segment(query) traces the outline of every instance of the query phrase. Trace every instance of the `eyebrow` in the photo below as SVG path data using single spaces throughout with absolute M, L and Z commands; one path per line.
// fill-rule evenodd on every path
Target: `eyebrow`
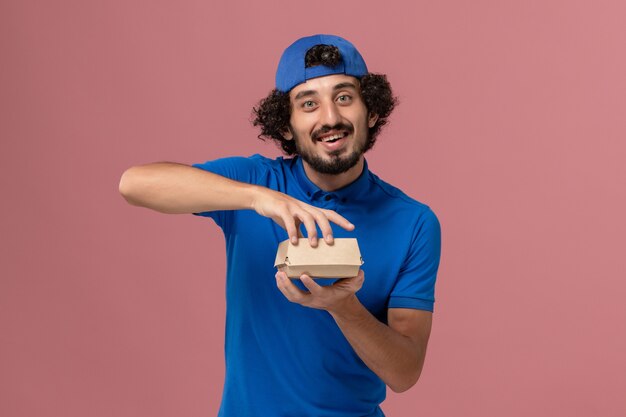
M 343 82 L 334 86 L 333 90 L 339 90 L 347 88 L 357 89 L 357 87 L 354 83 L 348 82 Z
M 298 93 L 295 97 L 296 100 L 306 96 L 316 95 L 316 91 L 314 90 L 306 90 Z
M 354 83 L 348 82 L 343 82 L 334 86 L 333 89 L 335 91 L 347 88 L 351 88 L 355 90 L 357 89 L 357 87 Z M 300 99 L 304 97 L 311 96 L 317 94 L 317 91 L 313 90 L 305 90 L 300 92 L 293 98 L 296 100 Z

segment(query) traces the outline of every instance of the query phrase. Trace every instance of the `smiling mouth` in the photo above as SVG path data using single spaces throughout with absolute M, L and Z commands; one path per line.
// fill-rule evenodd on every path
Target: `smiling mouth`
M 343 133 L 339 133 L 327 136 L 318 139 L 316 140 L 322 142 L 327 143 L 332 143 L 347 136 L 349 134 L 346 132 L 341 132 Z

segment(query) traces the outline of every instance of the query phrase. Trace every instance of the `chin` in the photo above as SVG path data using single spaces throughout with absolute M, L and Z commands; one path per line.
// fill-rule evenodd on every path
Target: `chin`
M 336 175 L 342 174 L 348 171 L 355 166 L 361 160 L 362 153 L 358 152 L 352 152 L 347 155 L 341 157 L 332 155 L 328 158 L 323 158 L 319 156 L 305 153 L 300 154 L 303 160 L 313 169 L 321 174 Z M 344 150 L 342 154 L 346 153 Z

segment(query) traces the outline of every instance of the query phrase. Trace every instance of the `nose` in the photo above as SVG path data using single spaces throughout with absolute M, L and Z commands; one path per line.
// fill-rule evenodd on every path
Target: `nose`
M 320 123 L 323 125 L 334 126 L 341 122 L 341 115 L 334 101 L 325 104 L 322 109 L 321 114 L 321 118 Z

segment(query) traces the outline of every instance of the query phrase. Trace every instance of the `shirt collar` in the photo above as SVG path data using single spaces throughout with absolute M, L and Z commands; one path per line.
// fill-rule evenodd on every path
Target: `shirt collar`
M 323 191 L 308 178 L 304 169 L 302 158 L 297 156 L 292 159 L 291 170 L 299 186 L 306 196 L 311 200 L 315 199 L 328 194 L 333 194 L 342 199 L 355 199 L 359 196 L 367 192 L 369 185 L 369 178 L 370 174 L 367 162 L 364 158 L 364 163 L 363 170 L 357 179 L 351 183 L 337 190 L 331 192 Z

